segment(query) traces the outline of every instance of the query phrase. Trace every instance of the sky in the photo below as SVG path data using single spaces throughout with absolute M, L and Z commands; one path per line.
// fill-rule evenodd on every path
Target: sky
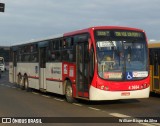
M 93 26 L 125 26 L 139 28 L 145 30 L 146 33 L 149 40 L 153 40 L 160 41 L 160 0 L 0 0 L 0 3 L 5 3 L 5 13 L 0 12 L 0 45 L 7 46 L 17 43 L 23 42 L 35 39 L 45 38 L 52 35 L 61 34 L 68 32 L 90 27 Z

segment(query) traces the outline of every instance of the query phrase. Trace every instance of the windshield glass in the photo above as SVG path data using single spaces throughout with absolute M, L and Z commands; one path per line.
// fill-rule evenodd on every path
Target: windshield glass
M 97 51 L 98 65 L 98 73 L 101 78 L 111 80 L 135 80 L 142 79 L 148 76 L 147 63 L 147 50 L 146 43 L 145 39 L 140 39 L 134 38 L 130 39 L 126 37 L 123 36 L 123 38 L 115 37 L 112 36 L 112 39 L 111 37 L 111 33 L 107 36 L 110 36 L 110 37 L 97 37 L 96 40 Z

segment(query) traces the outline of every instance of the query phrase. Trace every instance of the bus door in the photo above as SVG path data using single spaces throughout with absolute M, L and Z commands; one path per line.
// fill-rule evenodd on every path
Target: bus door
M 78 43 L 76 47 L 76 63 L 77 69 L 76 67 L 77 71 L 76 77 L 77 91 L 77 96 L 80 97 L 85 98 L 89 98 L 89 61 L 88 63 L 89 59 L 88 42 L 84 42 L 82 43 Z
M 152 50 L 152 61 L 153 65 L 152 72 L 152 83 L 153 81 L 152 89 L 155 91 L 160 92 L 160 68 L 159 63 L 160 65 L 160 58 L 159 60 L 160 54 L 160 53 L 159 49 L 156 49 Z
M 46 69 L 46 50 L 47 42 L 41 42 L 43 43 L 39 43 L 39 86 L 40 90 L 46 90 L 46 73 L 45 75 Z

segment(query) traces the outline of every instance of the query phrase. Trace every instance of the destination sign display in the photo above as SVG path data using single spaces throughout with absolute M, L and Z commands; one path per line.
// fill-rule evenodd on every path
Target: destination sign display
M 138 32 L 134 32 L 126 31 L 115 31 L 114 34 L 116 37 L 142 37 L 142 33 Z
M 120 31 L 109 30 L 111 31 L 105 30 L 97 30 L 95 33 L 96 36 L 99 37 L 124 37 L 131 38 L 129 37 L 134 38 L 143 38 L 143 33 L 142 32 L 130 31 L 126 31 L 120 30 L 122 31 L 118 30 Z
M 110 31 L 95 31 L 97 32 L 97 36 L 110 36 Z

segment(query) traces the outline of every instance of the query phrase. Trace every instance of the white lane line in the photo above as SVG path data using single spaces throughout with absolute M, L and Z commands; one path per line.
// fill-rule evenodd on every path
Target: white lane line
M 65 101 L 64 100 L 56 98 L 54 98 L 55 100 L 63 102 L 61 101 Z
M 118 113 L 110 113 L 109 115 L 116 117 L 132 117 L 130 116 Z
M 83 106 L 81 104 L 73 103 L 74 105 L 79 106 Z
M 33 92 L 31 93 L 34 94 L 39 95 L 39 93 Z
M 101 110 L 93 107 L 88 107 L 88 108 L 94 110 L 99 111 Z
M 47 98 L 52 98 L 50 96 L 44 95 L 40 95 Z

